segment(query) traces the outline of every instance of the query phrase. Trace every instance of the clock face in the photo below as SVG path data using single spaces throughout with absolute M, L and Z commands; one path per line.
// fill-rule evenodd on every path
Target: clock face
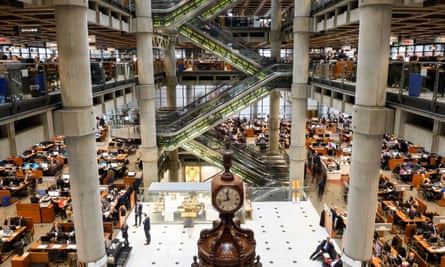
M 236 211 L 239 207 L 242 201 L 240 193 L 235 189 L 230 187 L 224 187 L 221 189 L 217 191 L 215 198 L 215 202 L 216 206 L 220 211 L 225 212 L 231 212 Z

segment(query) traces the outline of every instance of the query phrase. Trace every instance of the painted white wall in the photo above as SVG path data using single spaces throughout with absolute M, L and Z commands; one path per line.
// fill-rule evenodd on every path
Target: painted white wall
M 105 114 L 111 113 L 111 111 L 115 109 L 114 106 L 114 101 L 112 100 L 108 100 L 110 101 L 105 101 L 104 106 L 105 104 Z
M 404 128 L 404 132 L 405 134 L 404 139 L 408 140 L 416 145 L 424 147 L 427 151 L 430 151 L 432 142 L 432 134 L 430 130 L 406 123 Z
M 9 139 L 7 138 L 4 138 L 0 139 L 0 147 L 3 149 L 0 149 L 0 158 L 3 159 L 7 158 L 7 157 L 11 156 L 11 153 L 9 147 Z
M 124 102 L 124 97 L 122 96 L 118 97 L 116 99 L 116 105 L 118 108 L 126 105 L 125 100 Z
M 96 117 L 103 115 L 102 112 L 102 104 L 98 104 L 93 107 L 94 111 L 95 118 Z
M 437 153 L 441 155 L 445 155 L 445 137 L 441 136 L 439 138 L 439 143 Z
M 351 103 L 345 103 L 345 108 L 344 113 L 351 114 L 353 114 L 353 104 Z
M 30 148 L 31 146 L 36 144 L 45 140 L 44 135 L 44 127 L 42 126 L 37 126 L 20 132 L 16 132 L 16 138 L 15 136 L 17 151 L 17 153 L 21 153 L 21 152 Z
M 334 98 L 333 101 L 333 108 L 335 108 L 337 110 L 341 111 L 342 109 L 342 100 Z

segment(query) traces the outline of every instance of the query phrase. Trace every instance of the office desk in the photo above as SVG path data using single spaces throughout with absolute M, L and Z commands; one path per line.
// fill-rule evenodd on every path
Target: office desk
M 50 243 L 44 244 L 39 240 L 40 241 L 33 243 L 29 249 L 29 250 L 33 252 L 40 252 L 53 250 L 64 251 L 76 251 L 77 249 L 77 245 L 75 244 L 66 244 L 54 243 Z
M 427 219 L 427 217 L 426 216 L 422 214 L 420 217 L 416 217 L 412 219 L 407 216 L 404 212 L 396 207 L 393 201 L 390 201 L 386 200 L 381 202 L 384 204 L 382 205 L 387 207 L 394 212 L 394 214 L 400 218 L 403 223 L 408 224 L 425 222 Z
M 22 226 L 13 231 L 9 234 L 5 234 L 3 230 L 0 230 L 0 238 L 2 242 L 9 243 L 13 243 L 15 240 L 16 239 L 20 237 L 22 233 L 26 230 L 26 226 Z
M 427 254 L 444 254 L 445 252 L 445 246 L 434 246 L 422 237 L 424 236 L 422 235 L 413 235 L 413 237 L 418 244 L 426 251 L 429 253 Z

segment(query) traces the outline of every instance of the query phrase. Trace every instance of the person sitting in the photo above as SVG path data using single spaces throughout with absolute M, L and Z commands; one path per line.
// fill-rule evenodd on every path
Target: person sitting
M 310 259 L 313 260 L 315 260 L 322 255 L 324 254 L 322 253 L 328 253 L 332 259 L 335 254 L 336 254 L 335 251 L 334 245 L 332 243 L 329 236 L 324 239 L 326 240 L 321 241 L 319 245 L 316 248 L 314 252 L 310 255 Z

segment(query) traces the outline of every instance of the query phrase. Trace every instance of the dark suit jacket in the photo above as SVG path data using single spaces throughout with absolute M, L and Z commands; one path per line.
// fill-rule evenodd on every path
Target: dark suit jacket
M 142 208 L 143 208 L 142 204 L 138 204 L 136 207 L 135 213 L 137 214 L 135 215 L 142 215 Z
M 335 248 L 334 246 L 330 241 L 327 245 L 327 249 L 325 249 L 326 239 L 325 239 L 317 246 L 318 250 L 322 250 L 322 251 L 327 253 L 329 254 L 331 258 L 335 258 L 336 253 L 335 252 Z
M 334 267 L 343 267 L 343 264 L 341 258 L 340 260 L 336 262 L 333 266 Z
M 143 224 L 144 224 L 144 231 L 146 232 L 150 231 L 150 217 L 146 216 L 148 217 L 145 217 Z

